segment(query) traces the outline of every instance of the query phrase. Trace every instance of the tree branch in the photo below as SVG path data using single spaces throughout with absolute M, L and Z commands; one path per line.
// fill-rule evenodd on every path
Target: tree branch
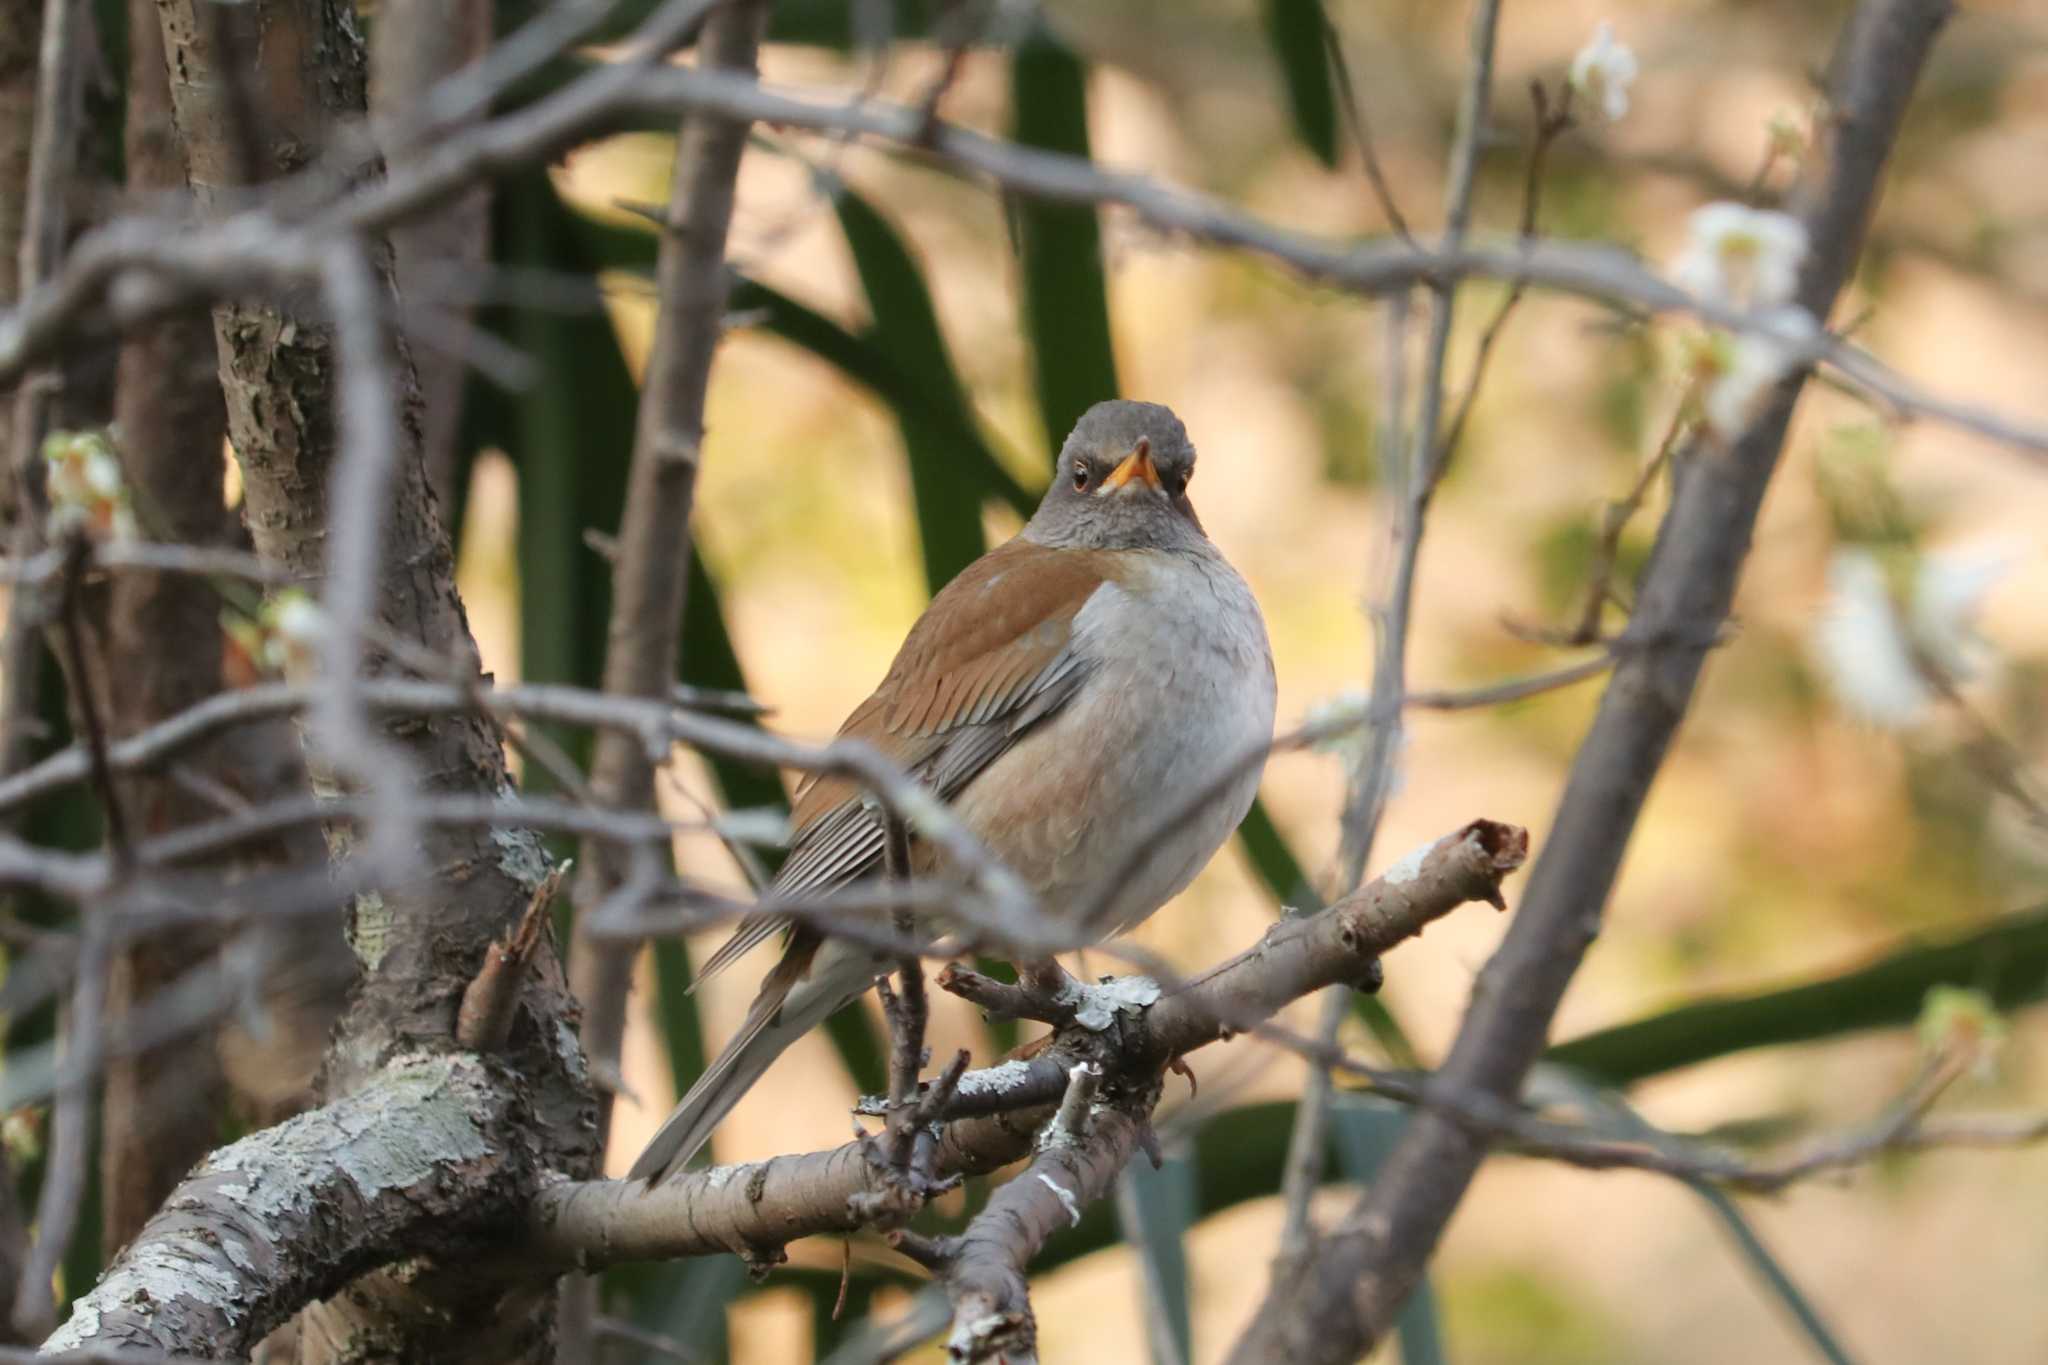
M 225 1148 L 189 1179 L 79 1307 L 52 1347 L 127 1344 L 216 1355 L 241 1352 L 307 1298 L 332 1292 L 359 1273 L 398 1253 L 439 1258 L 472 1280 L 523 1280 L 572 1267 L 595 1269 L 621 1261 L 734 1252 L 768 1263 L 793 1238 L 889 1223 L 901 1207 L 901 1181 L 864 1138 L 827 1151 L 689 1173 L 651 1189 L 638 1182 L 537 1179 L 534 1147 L 512 1119 L 521 1102 L 516 1088 L 474 1056 L 401 1057 L 354 1094 Z M 1100 1031 L 1078 1026 L 1024 1070 L 1026 1080 L 1049 1065 L 1056 1083 L 1042 1098 L 1027 1086 L 1010 1088 L 1000 1109 L 949 1120 L 925 1155 L 934 1190 L 949 1176 L 997 1170 L 1032 1151 L 1034 1131 L 1049 1119 L 1077 1061 L 1104 1060 L 1103 1085 L 1142 1094 L 1168 1059 L 1260 1022 L 1305 992 L 1346 976 L 1469 899 L 1497 899 L 1501 879 L 1521 863 L 1525 834 L 1482 820 L 1448 836 L 1325 915 L 1276 924 L 1259 945 Z M 1108 1143 L 1095 1161 L 1118 1168 L 1133 1146 L 1096 1114 L 1089 1120 L 1089 1143 Z M 956 1110 L 966 1093 L 946 1099 L 958 1071 L 923 1092 L 936 1109 Z M 515 1252 L 503 1250 L 510 1226 L 524 1228 Z M 477 1253 L 495 1248 L 502 1254 L 485 1266 Z M 1125 1123 L 1136 1129 L 1150 1099 Z
M 1677 493 L 1657 542 L 1628 635 L 1635 646 L 1620 662 L 1569 778 L 1548 845 L 1503 945 L 1483 973 L 1443 1074 L 1450 1085 L 1505 1099 L 1513 1096 L 1542 1047 L 1554 1009 L 1594 935 L 1642 802 L 1689 702 L 1710 639 L 1725 621 L 1758 506 L 1777 459 L 1800 380 L 1781 383 L 1769 408 L 1725 455 L 1696 450 L 1682 461 Z M 1450 1116 L 1425 1110 L 1414 1120 L 1367 1195 L 1302 1276 L 1275 1289 L 1233 1350 L 1232 1361 L 1340 1362 L 1355 1359 L 1379 1341 L 1415 1282 L 1486 1151 L 1486 1140 Z M 1941 0 L 1866 0 L 1851 21 L 1837 57 L 1831 91 L 1839 121 L 1835 144 L 1797 203 L 1816 250 L 1801 278 L 1799 303 L 1824 317 L 1853 264 L 1905 106 L 1949 6 Z
M 504 1137 L 514 1131 L 514 1095 L 475 1057 L 446 1055 L 397 1059 L 376 1081 L 346 1098 L 224 1147 L 190 1176 L 45 1345 L 47 1350 L 117 1346 L 218 1357 L 246 1356 L 263 1336 L 305 1303 L 341 1289 L 351 1278 L 396 1256 L 466 1247 L 474 1229 L 512 1215 L 529 1201 L 538 1180 L 530 1146 Z
M 724 255 L 748 124 L 701 114 L 686 121 L 677 138 L 670 196 L 657 265 L 659 316 L 641 399 L 619 537 L 604 675 L 605 692 L 622 696 L 665 699 L 675 683 L 691 547 L 690 524 L 713 358 L 723 333 L 729 282 Z M 619 920 L 637 852 L 606 841 L 587 841 L 581 851 L 578 934 L 571 967 L 571 988 L 584 1010 L 582 1037 L 586 1054 L 599 1068 L 617 1069 L 637 940 L 590 936 L 590 928 Z M 611 730 L 598 735 L 589 786 L 597 803 L 615 809 L 642 809 L 654 804 L 655 752 L 637 734 Z M 701 63 L 751 78 L 769 7 L 763 0 L 733 0 L 710 13 L 698 42 Z M 600 1096 L 600 1131 L 609 1131 L 610 1100 Z

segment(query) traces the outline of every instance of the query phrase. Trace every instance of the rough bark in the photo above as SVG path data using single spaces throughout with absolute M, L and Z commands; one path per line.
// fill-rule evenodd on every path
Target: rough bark
M 203 308 L 139 329 L 122 348 L 115 399 L 124 470 L 156 538 L 194 544 L 223 543 L 233 529 L 222 495 L 224 409 L 212 359 L 210 315 Z M 101 1150 L 103 1239 L 109 1248 L 125 1245 L 186 1172 L 215 1146 L 222 1079 L 212 1036 L 202 1032 L 110 1063 L 105 1084 Z M 97 689 L 112 737 L 132 734 L 213 694 L 221 685 L 219 605 L 211 586 L 190 576 L 140 573 L 119 577 L 108 590 Z M 170 117 L 169 89 L 152 0 L 131 0 L 126 158 L 131 197 L 182 188 L 185 178 Z M 212 935 L 188 931 L 135 942 L 116 960 L 109 987 L 109 1017 L 116 1020 L 206 958 L 216 946 Z M 143 836 L 172 828 L 191 801 L 170 778 L 137 778 L 120 783 L 125 806 Z
M 204 204 L 244 176 L 274 179 L 316 155 L 329 131 L 364 112 L 364 57 L 351 6 L 336 0 L 215 6 L 200 0 L 158 0 L 189 182 Z M 516 919 L 547 869 L 538 840 L 527 832 L 443 827 L 424 831 L 417 847 L 426 878 L 359 896 L 349 910 L 349 937 L 364 973 L 328 1056 L 324 1085 L 329 1096 L 347 1095 L 372 1082 L 393 1056 L 450 1045 L 457 1002 L 491 942 Z M 245 518 L 257 550 L 310 583 L 321 577 L 330 531 L 329 488 L 337 460 L 335 345 L 331 326 L 298 310 L 247 302 L 218 306 L 214 323 L 230 434 L 243 473 Z M 433 1281 L 385 1279 L 312 1310 L 308 1332 L 325 1360 L 369 1359 L 388 1353 L 445 1360 L 541 1358 L 552 1326 L 545 1295 L 500 1288 L 485 1299 L 437 1305 Z M 420 457 L 419 395 L 403 350 L 393 368 L 402 438 L 375 581 L 374 627 L 440 656 L 456 680 L 481 684 L 473 640 L 454 583 L 452 554 Z M 507 1049 L 508 1067 L 522 1080 L 522 1119 L 553 1169 L 588 1171 L 596 1151 L 590 1095 L 573 1039 L 561 1025 L 573 1015 L 553 952 L 543 950 L 532 965 L 522 1014 Z M 508 785 L 499 732 L 488 716 L 474 713 L 382 722 L 384 738 L 417 765 L 431 791 L 496 795 Z M 523 1343 L 518 1353 L 493 1355 L 474 1340 L 452 1354 L 411 1346 L 412 1324 L 447 1319 L 500 1322 Z M 372 647 L 367 664 L 372 675 L 393 671 L 385 652 Z
M 1511 1099 L 1542 1049 L 1558 1002 L 1594 937 L 1637 816 L 1689 703 L 1707 652 L 1726 619 L 1763 495 L 1775 467 L 1802 377 L 1781 383 L 1769 407 L 1726 452 L 1699 442 L 1678 461 L 1677 489 L 1644 577 L 1622 658 L 1570 774 L 1551 833 L 1508 937 L 1478 979 L 1459 1037 L 1439 1076 L 1449 1088 L 1498 1100 Z M 1360 1357 L 1379 1341 L 1409 1294 L 1489 1146 L 1485 1136 L 1449 1113 L 1426 1108 L 1415 1120 L 1361 1202 L 1266 1301 L 1230 1356 L 1244 1365 L 1278 1359 L 1335 1364 Z M 1791 205 L 1806 225 L 1815 249 L 1801 276 L 1798 302 L 1824 318 L 1856 260 L 1894 139 L 1925 59 L 1951 7 L 1942 0 L 1867 0 L 1853 15 L 1836 55 L 1829 86 L 1832 137 Z
M 399 1255 L 419 1257 L 466 1246 L 478 1225 L 510 1217 L 530 1199 L 537 1180 L 539 1152 L 504 1137 L 518 1130 L 513 1092 L 476 1058 L 446 1054 L 396 1060 L 373 1087 L 223 1148 L 189 1178 L 46 1344 L 46 1350 L 113 1346 L 222 1359 L 246 1356 L 260 1338 L 304 1302 L 341 1289 L 353 1276 Z M 448 1360 L 457 1356 L 407 1354 L 388 1358 Z M 466 1327 L 482 1336 L 478 1319 Z

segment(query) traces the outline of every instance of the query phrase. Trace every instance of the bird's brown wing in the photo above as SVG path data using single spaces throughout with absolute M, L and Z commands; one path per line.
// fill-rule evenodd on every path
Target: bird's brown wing
M 1052 549 L 1015 539 L 972 564 L 940 592 L 913 628 L 880 686 L 843 724 L 839 737 L 865 740 L 945 800 L 954 797 L 1018 738 L 1066 704 L 1084 682 L 1089 666 L 1072 648 L 1072 623 L 1084 604 L 1117 570 L 1115 552 Z M 811 893 L 847 883 L 875 871 L 883 856 L 885 825 L 851 778 L 816 775 L 799 787 L 793 811 L 791 852 L 776 878 L 775 891 L 787 895 Z M 782 928 L 782 918 L 769 914 L 750 918 L 702 965 L 700 980 L 718 971 Z M 805 934 L 792 946 L 807 956 L 816 943 Z

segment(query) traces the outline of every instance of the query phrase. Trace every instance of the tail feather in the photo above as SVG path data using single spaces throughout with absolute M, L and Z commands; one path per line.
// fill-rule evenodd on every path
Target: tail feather
M 788 1046 L 865 992 L 878 972 L 875 959 L 865 951 L 833 940 L 823 945 L 809 961 L 786 959 L 769 977 L 738 1032 L 698 1078 L 637 1159 L 627 1178 L 659 1183 L 687 1165 L 723 1119 Z

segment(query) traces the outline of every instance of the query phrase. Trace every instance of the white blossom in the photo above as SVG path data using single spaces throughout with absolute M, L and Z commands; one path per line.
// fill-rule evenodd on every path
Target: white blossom
M 50 529 L 62 534 L 81 527 L 92 535 L 120 540 L 136 538 L 137 527 L 120 460 L 106 437 L 98 432 L 54 432 L 45 440 L 42 451 L 46 467 L 46 489 L 50 510 Z
M 1348 767 L 1361 762 L 1370 745 L 1369 713 L 1370 709 L 1370 694 L 1362 689 L 1351 689 L 1320 701 L 1309 707 L 1303 727 L 1311 733 L 1310 749 L 1342 759 Z
M 1810 247 L 1806 230 L 1798 220 L 1782 212 L 1752 208 L 1733 202 L 1716 202 L 1695 211 L 1689 220 L 1687 245 L 1672 266 L 1673 282 L 1703 299 L 1742 308 L 1763 309 L 1789 301 L 1796 287 L 1798 270 Z
M 320 608 L 307 593 L 294 589 L 279 594 L 264 606 L 261 623 L 260 663 L 269 670 L 294 678 L 309 677 L 316 670 L 323 620 Z
M 1976 677 L 1989 663 L 1990 649 L 1975 627 L 1984 597 L 2008 564 L 2005 556 L 1976 546 L 1922 555 L 1898 591 L 1880 558 L 1866 547 L 1845 547 L 1835 552 L 1828 569 L 1829 599 L 1816 625 L 1814 644 L 1829 682 L 1842 704 L 1856 716 L 1884 728 L 1903 729 L 1915 724 L 1938 696 L 1939 688 Z
M 1630 48 L 1615 38 L 1612 24 L 1603 20 L 1596 28 L 1592 37 L 1573 59 L 1568 78 L 1572 89 L 1594 104 L 1609 123 L 1617 121 L 1627 114 L 1629 106 L 1628 89 L 1639 73 L 1637 59 Z
M 1715 375 L 1701 396 L 1702 413 L 1710 430 L 1723 441 L 1733 440 L 1747 425 L 1767 392 L 1799 362 L 1803 349 L 1817 338 L 1821 329 L 1811 314 L 1795 305 L 1776 308 L 1765 318 L 1762 328 L 1719 343 L 1714 349 Z
M 1988 592 L 2011 569 L 2013 554 L 2003 545 L 1979 544 L 1956 547 L 1923 557 L 1915 580 L 1910 622 L 1912 637 L 1930 665 L 1952 680 L 1965 683 L 1988 671 L 1995 655 L 1988 641 L 1977 631 L 1977 620 Z

